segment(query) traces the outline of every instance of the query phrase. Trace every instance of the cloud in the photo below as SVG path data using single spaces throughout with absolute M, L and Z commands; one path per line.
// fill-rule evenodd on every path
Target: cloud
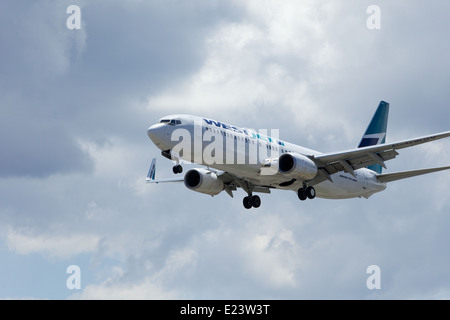
M 62 1 L 55 3 L 48 1 L 43 1 L 31 3 L 20 3 L 12 1 L 2 1 L 1 20 L 2 29 L 0 33 L 0 38 L 8 44 L 8 48 L 2 56 L 0 67 L 2 71 L 2 82 L 7 78 L 6 84 L 8 89 L 23 90 L 30 89 L 30 85 L 41 86 L 47 80 L 66 74 L 77 61 L 85 49 L 86 39 L 86 30 L 82 29 L 74 33 L 65 28 L 67 16 L 66 11 L 68 1 Z
M 62 125 L 54 123 L 42 122 L 39 116 L 33 119 L 19 115 L 22 112 L 12 111 L 0 122 L 0 146 L 3 150 L 2 161 L 0 172 L 0 177 L 36 177 L 43 178 L 58 173 L 68 173 L 81 172 L 88 173 L 92 171 L 93 167 L 92 159 L 85 153 L 81 149 L 79 145 L 75 140 L 66 130 Z
M 5 165 L 1 166 L 0 177 L 19 176 L 47 177 L 53 174 L 78 172 L 89 173 L 92 169 L 92 161 L 80 150 L 80 146 L 75 142 L 79 135 L 86 135 L 95 140 L 105 139 L 105 133 L 115 127 L 131 113 L 123 105 L 130 106 L 129 97 L 138 100 L 147 93 L 158 89 L 195 69 L 202 56 L 202 36 L 207 32 L 206 23 L 210 18 L 208 12 L 216 12 L 215 5 L 205 5 L 205 21 L 194 19 L 196 13 L 192 12 L 178 22 L 183 23 L 183 28 L 174 27 L 172 22 L 186 12 L 172 9 L 175 3 L 143 2 L 78 2 L 82 15 L 82 26 L 80 30 L 69 30 L 66 26 L 66 8 L 73 2 L 61 1 L 56 4 L 50 1 L 28 4 L 7 1 L 2 4 L 1 40 L 9 45 L 0 62 L 0 72 L 2 115 L 0 122 L 1 134 L 0 147 L 5 153 Z M 218 4 L 217 7 L 227 10 L 227 6 Z
M 230 112 L 237 113 L 247 117 L 252 116 L 249 120 L 252 126 L 264 120 L 263 114 L 271 113 L 282 119 L 296 120 L 306 131 L 320 111 L 311 94 L 311 88 L 317 82 L 324 81 L 322 70 L 335 66 L 340 52 L 328 41 L 320 21 L 313 18 L 316 9 L 314 3 L 310 2 L 301 4 L 286 2 L 268 7 L 251 1 L 240 5 L 248 14 L 248 19 L 236 22 L 222 24 L 212 30 L 207 39 L 205 46 L 206 57 L 200 69 L 190 77 L 158 94 L 154 94 L 149 97 L 148 110 L 174 110 L 181 109 L 213 116 L 227 117 Z M 326 16 L 326 9 L 322 15 Z M 322 121 L 328 120 L 322 117 Z
M 45 177 L 51 174 L 76 171 L 87 172 L 91 169 L 90 159 L 81 152 L 73 137 L 65 128 L 66 117 L 61 117 L 64 101 L 54 98 L 59 95 L 58 83 L 67 76 L 82 54 L 85 48 L 86 30 L 72 33 L 65 27 L 66 16 L 64 2 L 53 3 L 48 1 L 25 4 L 7 0 L 1 6 L 0 40 L 8 44 L 0 63 L 0 102 L 2 106 L 2 116 L 0 120 L 0 147 L 3 151 L 2 163 L 0 177 L 23 176 Z
M 120 267 L 114 267 L 110 269 L 110 273 L 104 281 L 99 284 L 90 284 L 85 287 L 81 293 L 73 295 L 70 299 L 174 299 L 180 299 L 185 294 L 178 289 L 167 286 L 167 283 L 174 281 L 173 278 L 178 277 L 178 273 L 188 273 L 188 270 L 195 266 L 198 257 L 195 251 L 189 248 L 181 250 L 175 250 L 168 255 L 163 266 L 160 270 L 156 270 L 150 259 L 144 260 L 140 257 L 128 256 L 126 265 L 127 269 Z
M 25 231 L 21 231 L 10 229 L 6 234 L 6 243 L 9 249 L 23 255 L 34 253 L 46 255 L 53 258 L 66 259 L 70 257 L 76 256 L 82 253 L 94 252 L 95 251 L 99 241 L 99 237 L 96 235 L 82 234 L 60 235 L 39 235 L 35 236 Z
M 144 277 L 139 280 L 139 282 L 133 283 L 119 283 L 115 281 L 114 277 L 112 277 L 99 284 L 91 284 L 85 287 L 81 293 L 77 293 L 69 297 L 69 299 L 81 299 L 86 300 L 99 299 L 106 300 L 110 299 L 114 300 L 118 299 L 141 300 L 141 299 L 150 300 L 156 300 L 175 299 L 179 298 L 178 292 L 175 290 L 167 291 L 159 284 L 152 279 L 152 277 Z M 116 276 L 119 276 L 124 271 L 116 269 Z

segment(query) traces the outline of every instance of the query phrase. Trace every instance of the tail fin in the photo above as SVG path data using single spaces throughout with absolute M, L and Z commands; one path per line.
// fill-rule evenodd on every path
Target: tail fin
M 386 134 L 388 117 L 389 109 L 389 102 L 381 101 L 369 125 L 362 138 L 358 148 L 375 145 L 382 144 L 386 143 Z M 378 164 L 374 165 L 367 167 L 381 175 L 382 170 L 382 166 Z

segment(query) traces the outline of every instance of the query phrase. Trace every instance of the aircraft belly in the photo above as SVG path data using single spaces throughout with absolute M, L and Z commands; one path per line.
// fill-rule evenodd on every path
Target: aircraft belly
M 255 164 L 251 165 L 245 164 L 235 164 L 231 165 L 223 164 L 214 164 L 210 166 L 210 167 L 230 173 L 236 176 L 244 179 L 255 185 L 264 186 L 278 187 L 280 183 L 285 183 L 291 181 L 293 177 L 287 177 L 283 175 L 278 173 L 272 174 L 261 174 L 261 164 Z M 282 189 L 292 189 L 292 185 Z M 299 189 L 297 187 L 295 190 Z
M 365 178 L 356 178 L 349 174 L 338 173 L 331 176 L 333 182 L 327 180 L 316 185 L 313 187 L 316 189 L 317 197 L 331 199 L 345 199 L 359 197 L 367 195 L 368 193 L 372 194 L 373 192 L 368 191 L 366 187 Z
M 365 169 L 356 170 L 356 177 L 353 176 L 347 173 L 338 173 L 331 176 L 333 182 L 327 180 L 314 186 L 317 193 L 317 197 L 331 199 L 346 199 L 360 197 L 368 198 L 375 193 L 382 191 L 386 188 L 386 185 L 377 181 L 375 176 L 370 173 L 370 170 Z

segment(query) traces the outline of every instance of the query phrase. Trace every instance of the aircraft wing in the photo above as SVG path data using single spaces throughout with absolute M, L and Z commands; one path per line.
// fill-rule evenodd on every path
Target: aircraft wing
M 331 180 L 330 175 L 342 171 L 348 172 L 353 175 L 355 170 L 375 164 L 379 164 L 385 168 L 386 168 L 385 161 L 393 159 L 398 155 L 397 150 L 410 147 L 448 137 L 450 136 L 450 131 L 436 134 L 389 144 L 377 145 L 354 149 L 341 152 L 315 155 L 310 157 L 316 164 L 320 170 L 320 180 L 322 181 L 327 179 Z M 320 182 L 319 180 L 314 183 Z

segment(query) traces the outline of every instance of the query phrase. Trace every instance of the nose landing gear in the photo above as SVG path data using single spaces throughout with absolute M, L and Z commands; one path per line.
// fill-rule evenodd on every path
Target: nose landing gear
M 173 173 L 175 174 L 182 173 L 183 169 L 181 165 L 177 164 L 179 165 L 175 165 L 173 168 Z

